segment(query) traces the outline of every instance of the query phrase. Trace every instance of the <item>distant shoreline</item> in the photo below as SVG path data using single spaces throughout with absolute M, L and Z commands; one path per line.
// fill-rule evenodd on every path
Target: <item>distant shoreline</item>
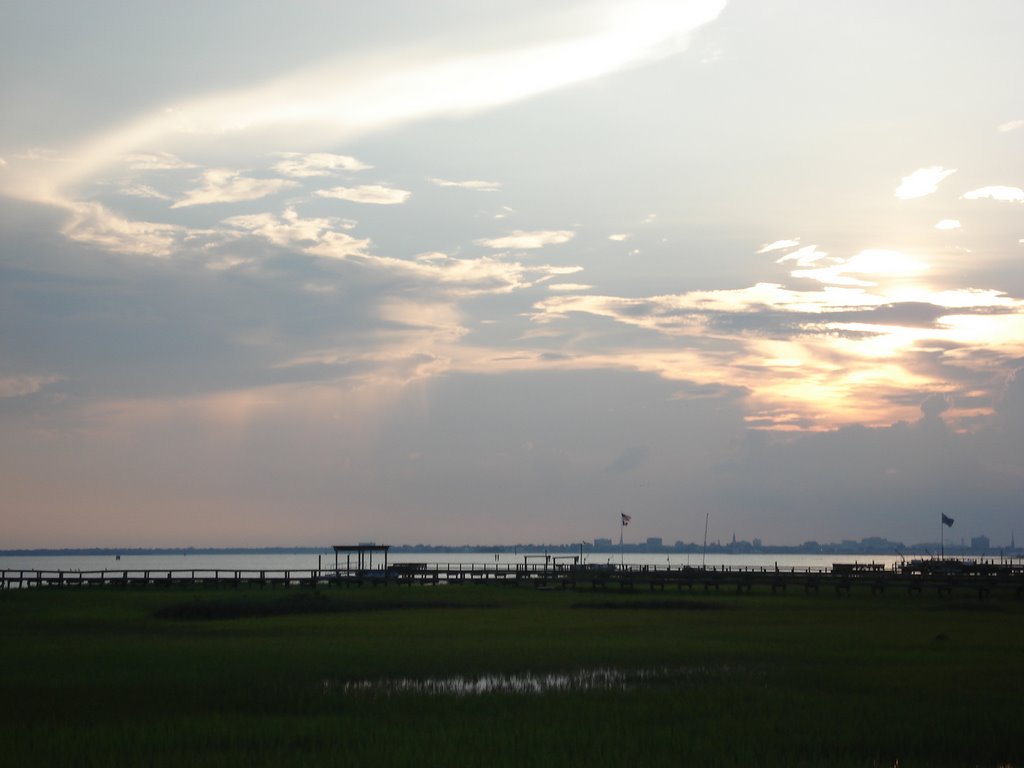
M 595 553 L 688 554 L 699 553 L 735 555 L 830 555 L 937 555 L 940 549 L 940 543 L 926 543 L 907 546 L 897 543 L 890 546 L 862 547 L 808 542 L 800 545 L 767 545 L 756 547 L 715 544 L 708 544 L 706 548 L 699 544 L 684 544 L 651 546 L 644 543 L 606 546 L 571 544 L 461 545 L 390 545 L 390 551 L 397 554 L 411 553 L 579 553 L 590 554 Z M 0 549 L 0 557 L 49 556 L 94 556 L 285 555 L 333 553 L 333 548 L 329 546 L 212 547 L 104 547 Z M 984 549 L 946 543 L 944 549 L 947 556 L 1023 556 L 1024 552 L 1021 547 L 1001 547 L 991 545 Z

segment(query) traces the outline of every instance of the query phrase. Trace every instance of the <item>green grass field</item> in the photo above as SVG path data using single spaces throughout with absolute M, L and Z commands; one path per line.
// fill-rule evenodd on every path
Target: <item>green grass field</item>
M 990 599 L 852 595 L 572 592 L 489 585 L 309 589 L 31 589 L 0 592 L 0 733 L 3 765 L 162 766 L 359 765 L 822 766 L 1024 766 L 1024 601 L 997 594 Z M 455 695 L 388 689 L 388 681 L 573 672 L 602 669 L 647 676 L 622 687 Z M 351 681 L 373 681 L 359 690 L 344 690 Z

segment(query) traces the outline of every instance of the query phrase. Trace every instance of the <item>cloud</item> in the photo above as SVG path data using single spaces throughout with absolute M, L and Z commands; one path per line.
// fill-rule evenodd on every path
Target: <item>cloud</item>
M 622 242 L 628 239 L 631 235 L 627 233 L 616 233 L 608 235 L 608 239 L 615 242 Z
M 943 219 L 935 224 L 935 229 L 942 230 L 956 230 L 961 229 L 961 224 L 959 220 L 955 219 Z
M 15 158 L 20 160 L 37 161 L 51 163 L 67 163 L 71 162 L 70 158 L 53 149 L 34 147 L 14 155 Z
M 12 376 L 0 377 L 0 398 L 11 398 L 29 395 L 37 393 L 47 385 L 62 380 L 62 377 L 54 376 L 32 376 L 23 375 L 19 376 Z
M 213 261 L 209 261 L 204 265 L 207 269 L 215 271 L 225 271 L 252 264 L 255 260 L 248 258 L 228 255 Z
M 325 190 L 318 190 L 315 194 L 320 197 L 335 199 L 341 199 L 357 203 L 383 205 L 392 205 L 405 203 L 411 195 L 410 191 L 379 185 L 364 185 L 355 187 L 348 187 L 340 186 Z
M 988 199 L 1005 202 L 1024 202 L 1024 190 L 1018 187 L 1003 186 L 997 185 L 984 187 L 967 192 L 962 195 L 963 199 L 971 200 Z
M 167 257 L 173 254 L 179 241 L 188 231 L 181 226 L 125 219 L 111 212 L 100 203 L 68 203 L 70 217 L 61 232 L 71 240 L 99 247 L 119 253 L 148 255 L 158 257 Z
M 926 196 L 935 192 L 942 181 L 949 176 L 955 173 L 957 169 L 946 169 L 940 166 L 931 166 L 918 169 L 909 175 L 902 178 L 901 183 L 894 191 L 896 197 L 902 199 L 911 199 Z
M 338 170 L 349 171 L 360 171 L 370 169 L 374 167 L 350 156 L 325 153 L 314 153 L 282 152 L 277 155 L 284 158 L 273 166 L 274 170 L 287 176 L 302 178 L 326 176 Z
M 150 152 L 146 153 L 130 153 L 123 158 L 129 169 L 139 171 L 190 169 L 198 167 L 193 163 L 187 162 L 168 152 Z
M 785 254 L 776 260 L 778 264 L 794 261 L 799 266 L 807 266 L 815 263 L 827 257 L 828 253 L 817 250 L 817 246 L 812 244 L 798 249 L 798 250 Z M 777 250 L 792 247 L 792 245 L 783 245 L 769 250 Z M 776 241 L 798 245 L 798 242 L 790 241 Z M 765 253 L 770 251 L 763 248 L 756 253 Z
M 1024 126 L 1024 119 L 1019 119 L 1006 122 L 998 126 L 998 131 L 1003 132 L 1008 132 L 1016 130 Z
M 476 244 L 495 249 L 537 249 L 549 245 L 566 243 L 573 239 L 575 232 L 566 230 L 522 231 L 518 230 L 508 235 L 495 238 L 487 238 L 476 240 Z
M 549 283 L 547 287 L 550 291 L 567 292 L 573 292 L 584 291 L 592 289 L 592 285 L 577 283 Z
M 412 262 L 404 260 L 379 258 L 377 262 L 379 266 L 406 273 L 437 283 L 456 295 L 464 296 L 488 294 L 505 294 L 544 283 L 552 278 L 581 272 L 583 268 L 576 266 L 527 265 L 494 257 L 461 259 L 434 253 L 422 256 Z
M 437 178 L 429 178 L 428 180 L 434 184 L 441 187 L 456 188 L 478 191 L 491 192 L 500 190 L 502 186 L 500 182 L 477 180 L 454 181 Z
M 5 168 L 8 164 L 6 160 L 4 158 L 0 157 L 0 168 Z
M 775 251 L 789 248 L 799 246 L 800 242 L 799 239 L 785 239 L 781 240 L 777 240 L 763 245 L 760 249 L 756 251 L 756 254 L 763 254 Z
M 367 252 L 370 240 L 357 238 L 342 232 L 330 231 L 325 233 L 317 244 L 305 248 L 305 252 L 320 257 L 336 259 L 345 259 L 353 257 L 371 258 Z
M 297 182 L 281 179 L 262 179 L 246 177 L 239 172 L 221 168 L 206 170 L 202 176 L 202 185 L 186 193 L 185 197 L 174 203 L 171 208 L 179 208 L 200 205 L 256 200 L 276 193 L 284 189 L 296 186 Z
M 490 294 L 504 294 L 534 286 L 556 277 L 578 273 L 582 268 L 575 266 L 528 265 L 495 257 L 459 259 L 440 252 L 423 253 L 411 260 L 371 253 L 371 240 L 356 238 L 344 231 L 352 228 L 351 220 L 332 218 L 303 218 L 293 209 L 287 209 L 280 217 L 270 213 L 253 214 L 230 217 L 222 222 L 230 227 L 261 237 L 277 246 L 310 256 L 347 261 L 355 261 L 367 267 L 419 281 L 421 289 L 426 290 L 432 286 L 451 296 L 468 296 Z
M 369 239 L 358 239 L 346 234 L 345 230 L 350 230 L 355 224 L 348 220 L 330 217 L 316 218 L 303 218 L 293 209 L 289 208 L 279 217 L 270 213 L 265 213 L 235 216 L 223 220 L 226 225 L 260 236 L 276 246 L 303 251 L 315 255 L 333 258 L 345 258 L 351 256 L 367 256 L 370 243 Z
M 828 285 L 869 286 L 877 285 L 878 280 L 897 277 L 902 278 L 919 276 L 928 270 L 928 264 L 896 251 L 883 249 L 866 249 L 847 259 L 832 259 L 828 264 L 807 269 L 798 269 L 791 272 L 792 277 L 812 279 Z M 804 262 L 798 262 L 802 266 Z
M 140 184 L 137 184 L 121 188 L 118 192 L 122 195 L 136 197 L 166 200 L 170 200 L 171 198 L 150 186 Z

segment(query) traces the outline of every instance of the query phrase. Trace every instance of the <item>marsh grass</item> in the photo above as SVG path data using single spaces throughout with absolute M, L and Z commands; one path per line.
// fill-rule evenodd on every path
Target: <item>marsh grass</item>
M 0 764 L 198 766 L 339 763 L 383 765 L 503 765 L 894 766 L 1024 765 L 1024 749 L 1018 737 L 1024 669 L 1024 603 L 1006 597 L 991 601 L 916 599 L 899 596 L 632 594 L 549 591 L 469 585 L 418 589 L 374 588 L 322 590 L 322 594 L 280 589 L 23 590 L 0 593 L 0 735 L 5 749 Z M 471 696 L 439 695 L 424 685 L 377 696 L 371 689 L 340 696 L 336 685 L 348 682 L 575 674 L 593 670 L 703 670 L 700 674 L 664 674 L 629 686 L 553 689 L 533 696 L 502 689 Z
M 454 609 L 465 607 L 463 603 L 442 601 L 362 600 L 358 601 L 337 599 L 323 592 L 315 592 L 306 590 L 256 600 L 247 595 L 235 596 L 230 599 L 194 599 L 162 605 L 154 614 L 157 618 L 184 620 L 221 620 L 311 614 L 348 613 L 359 611 L 373 611 L 419 609 Z M 483 604 L 473 604 L 475 608 L 493 607 Z

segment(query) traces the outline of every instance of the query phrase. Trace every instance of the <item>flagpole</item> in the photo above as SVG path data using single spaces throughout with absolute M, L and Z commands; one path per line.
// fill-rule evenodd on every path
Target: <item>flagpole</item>
M 621 516 L 624 513 L 620 513 L 620 569 L 624 569 L 623 539 L 623 535 L 625 524 L 625 518 Z
M 944 521 L 940 515 L 940 559 L 944 559 L 944 531 L 945 525 Z
M 706 517 L 705 526 L 703 547 L 702 556 L 702 570 L 706 570 L 706 556 L 707 536 L 709 513 L 706 513 Z

